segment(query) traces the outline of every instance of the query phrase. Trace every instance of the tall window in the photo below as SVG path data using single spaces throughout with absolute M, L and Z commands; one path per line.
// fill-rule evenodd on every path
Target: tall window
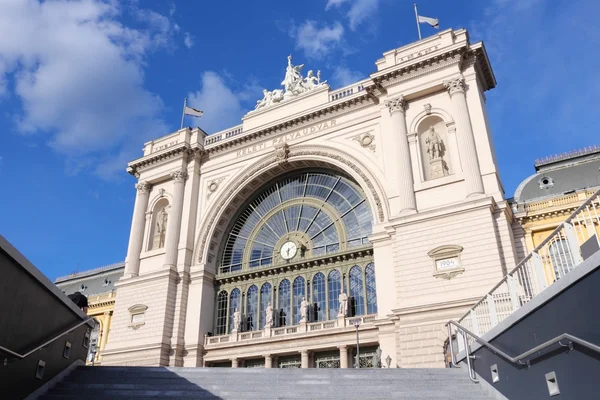
M 241 301 L 240 303 L 241 295 L 240 290 L 236 288 L 231 292 L 230 297 L 229 321 L 229 332 L 232 332 L 234 327 L 234 313 L 236 309 L 242 314 L 241 305 Z
M 257 310 L 258 306 L 258 289 L 256 285 L 252 285 L 248 290 L 247 296 L 246 319 L 242 322 L 246 325 L 244 327 L 246 331 L 255 330 L 257 329 L 258 321 L 258 314 Z
M 377 314 L 377 296 L 376 291 L 375 270 L 374 263 L 370 263 L 366 266 L 365 270 L 367 301 L 367 314 Z
M 291 316 L 290 311 L 290 281 L 286 279 L 280 283 L 279 288 L 279 293 L 278 306 L 279 306 L 277 326 L 281 326 L 290 325 L 290 320 Z
M 297 277 L 293 283 L 293 324 L 296 325 L 298 324 L 301 318 L 301 314 L 300 307 L 302 299 L 305 295 L 305 281 L 303 277 Z
M 329 310 L 329 319 L 332 320 L 336 319 L 338 314 L 339 308 L 339 296 L 341 288 L 341 275 L 338 270 L 334 270 L 329 273 L 328 280 L 328 286 L 329 302 L 328 306 Z
M 549 250 L 550 259 L 554 270 L 556 279 L 559 279 L 563 276 L 573 268 L 573 261 L 568 243 L 566 239 L 559 239 L 550 245 Z
M 364 315 L 365 311 L 364 306 L 364 299 L 363 284 L 362 271 L 359 266 L 355 266 L 350 269 L 349 277 L 350 285 L 350 296 L 354 298 L 354 304 L 353 302 L 354 311 L 354 315 Z
M 263 329 L 265 325 L 266 319 L 266 309 L 268 305 L 272 300 L 271 297 L 272 287 L 270 283 L 264 283 L 261 288 L 260 305 L 260 316 L 259 329 Z
M 317 321 L 322 321 L 326 319 L 326 309 L 327 305 L 326 300 L 326 292 L 325 287 L 326 283 L 324 273 L 317 273 L 313 279 L 313 288 L 312 286 L 313 294 L 312 300 L 313 302 L 313 314 L 311 319 Z
M 215 335 L 222 335 L 226 333 L 227 319 L 227 299 L 228 295 L 226 291 L 222 291 L 218 294 L 217 301 L 217 311 L 216 330 Z

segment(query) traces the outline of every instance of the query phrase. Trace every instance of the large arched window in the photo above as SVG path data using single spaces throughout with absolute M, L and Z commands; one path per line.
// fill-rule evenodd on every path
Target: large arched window
M 328 289 L 329 301 L 328 305 L 329 311 L 329 319 L 333 320 L 337 318 L 339 310 L 339 296 L 341 289 L 341 274 L 337 269 L 330 272 L 328 276 Z
M 367 314 L 377 314 L 377 296 L 376 291 L 375 270 L 374 263 L 369 263 L 365 269 L 365 274 L 367 301 Z
M 314 276 L 313 281 L 312 293 L 313 309 L 313 314 L 311 320 L 318 321 L 322 321 L 326 319 L 327 310 L 326 309 L 327 305 L 326 298 L 326 282 L 324 274 L 319 272 Z
M 258 305 L 258 289 L 256 285 L 252 285 L 248 290 L 247 295 L 246 315 L 245 326 L 245 330 L 256 330 L 258 323 L 258 311 L 257 313 Z
M 293 324 L 296 325 L 298 324 L 301 318 L 301 314 L 300 307 L 303 297 L 305 297 L 305 279 L 302 277 L 297 277 L 293 283 Z
M 364 298 L 363 283 L 362 270 L 359 266 L 355 266 L 350 269 L 349 277 L 350 285 L 350 295 L 354 300 L 352 305 L 354 309 L 354 315 L 364 315 L 365 311 L 364 306 Z
M 272 287 L 270 283 L 264 283 L 261 288 L 260 299 L 260 316 L 259 329 L 263 329 L 265 325 L 266 317 L 266 309 L 268 305 L 272 301 L 271 297 Z
M 573 268 L 573 259 L 570 250 L 569 245 L 566 239 L 558 239 L 551 244 L 549 248 L 549 252 L 550 258 L 555 275 L 556 279 L 559 279 L 563 276 Z
M 372 233 L 372 215 L 364 194 L 358 185 L 344 176 L 321 172 L 305 172 L 283 178 L 269 185 L 250 201 L 235 218 L 235 223 L 229 230 L 220 258 L 219 273 L 226 273 L 238 271 L 248 268 L 255 268 L 334 253 L 356 247 L 369 245 L 367 238 Z
M 279 289 L 279 293 L 278 306 L 279 306 L 277 326 L 284 326 L 290 324 L 291 313 L 290 304 L 291 293 L 290 290 L 290 281 L 286 279 L 280 282 Z
M 226 291 L 222 290 L 218 295 L 217 300 L 217 310 L 216 331 L 216 335 L 222 335 L 226 333 L 227 321 L 227 300 L 228 295 Z
M 232 332 L 234 327 L 234 313 L 237 309 L 240 313 L 242 313 L 240 301 L 241 295 L 240 290 L 236 288 L 231 292 L 230 296 L 229 319 L 229 332 Z

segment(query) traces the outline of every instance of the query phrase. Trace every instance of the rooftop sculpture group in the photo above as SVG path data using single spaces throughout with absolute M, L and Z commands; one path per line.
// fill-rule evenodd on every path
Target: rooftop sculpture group
M 314 89 L 323 85 L 327 82 L 325 81 L 321 82 L 320 71 L 317 71 L 317 75 L 315 77 L 312 70 L 309 70 L 306 77 L 303 77 L 301 71 L 305 64 L 294 66 L 292 63 L 292 56 L 288 55 L 288 63 L 284 80 L 280 83 L 285 89 L 276 89 L 272 91 L 263 90 L 263 99 L 259 100 L 255 108 L 257 110 L 296 96 Z

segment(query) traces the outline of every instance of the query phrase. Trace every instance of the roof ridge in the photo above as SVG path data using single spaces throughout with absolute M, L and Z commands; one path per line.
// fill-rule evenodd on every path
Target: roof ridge
M 124 267 L 125 263 L 124 260 L 120 262 L 114 263 L 99 267 L 87 270 L 72 273 L 67 275 L 61 276 L 55 279 L 55 283 L 69 279 L 90 275 L 96 273 L 105 271 L 119 268 Z
M 577 157 L 584 155 L 592 154 L 600 151 L 600 146 L 596 145 L 592 145 L 594 146 L 585 147 L 581 149 L 565 152 L 561 154 L 557 154 L 534 160 L 534 166 L 537 167 L 563 160 L 565 160 Z

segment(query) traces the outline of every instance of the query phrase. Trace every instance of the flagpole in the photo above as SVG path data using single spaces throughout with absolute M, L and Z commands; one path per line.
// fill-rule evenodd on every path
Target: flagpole
M 416 20 L 418 30 L 419 40 L 421 40 L 421 33 L 419 23 L 417 7 L 416 3 L 414 3 L 414 7 Z
M 185 111 L 187 103 L 187 97 L 185 97 L 184 100 L 184 104 L 182 112 L 181 125 L 180 129 L 183 129 L 183 125 L 184 121 Z

